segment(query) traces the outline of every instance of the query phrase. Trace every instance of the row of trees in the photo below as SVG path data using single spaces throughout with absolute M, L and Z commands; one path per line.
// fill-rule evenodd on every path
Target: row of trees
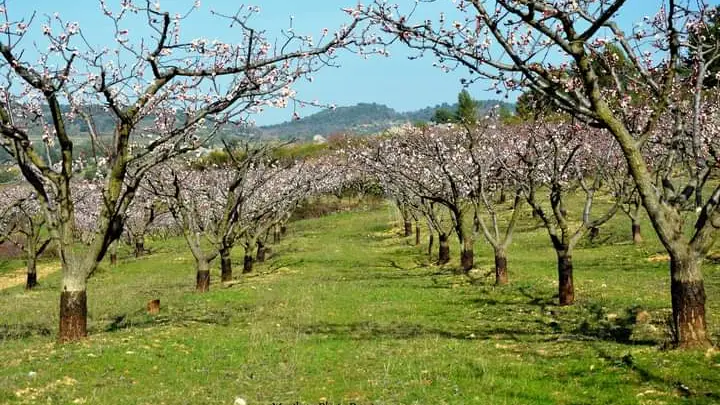
M 566 161 L 622 158 L 612 165 L 626 165 L 633 189 L 670 257 L 671 292 L 676 339 L 681 346 L 708 345 L 701 261 L 715 242 L 720 214 L 720 186 L 710 182 L 718 166 L 718 93 L 709 90 L 720 53 L 720 38 L 716 33 L 717 10 L 702 0 L 666 0 L 656 13 L 625 32 L 616 17 L 627 0 L 552 1 L 546 0 L 459 1 L 434 20 L 421 11 L 429 1 L 418 2 L 408 10 L 379 0 L 345 9 L 353 21 L 333 33 L 324 30 L 319 41 L 290 32 L 277 44 L 249 26 L 257 9 L 245 7 L 231 16 L 216 15 L 239 31 L 232 43 L 182 38 L 181 25 L 188 16 L 157 11 L 149 2 L 124 1 L 119 11 L 99 2 L 114 31 L 115 51 L 96 49 L 86 41 L 79 26 L 53 15 L 41 23 L 34 18 L 13 20 L 3 1 L 0 78 L 0 145 L 17 163 L 41 205 L 49 235 L 57 242 L 63 274 L 60 308 L 60 340 L 74 340 L 86 335 L 86 283 L 111 244 L 121 236 L 126 213 L 147 176 L 154 168 L 199 146 L 224 126 L 270 106 L 285 106 L 295 98 L 291 85 L 331 62 L 338 48 L 356 45 L 358 52 L 388 54 L 384 47 L 397 43 L 438 58 L 437 66 L 446 71 L 461 68 L 468 72 L 467 85 L 487 78 L 497 92 L 531 91 L 535 98 L 574 117 L 557 134 L 542 123 L 528 125 L 519 145 L 526 168 L 506 177 L 498 174 L 501 186 L 476 173 L 504 173 L 503 162 L 487 155 L 482 146 L 494 142 L 492 125 L 467 131 L 409 130 L 409 136 L 382 141 L 375 156 L 398 172 L 375 167 L 367 156 L 360 156 L 404 205 L 414 204 L 438 233 L 441 247 L 453 228 L 463 244 L 463 268 L 472 265 L 473 226 L 496 241 L 499 273 L 510 232 L 501 232 L 480 214 L 493 211 L 490 193 L 511 190 L 530 203 L 549 231 L 558 255 L 560 270 L 571 268 L 572 240 L 610 214 L 591 215 L 595 192 L 616 182 L 600 180 L 602 170 Z M 79 117 L 86 121 L 98 166 L 105 166 L 98 214 L 83 250 L 75 247 L 75 203 L 72 179 L 79 163 L 66 125 Z M 579 184 L 587 198 L 581 229 L 573 228 L 566 217 L 562 194 Z M 116 122 L 112 139 L 101 138 L 94 127 L 90 110 L 100 105 Z M 27 32 L 33 27 L 42 31 L 45 43 L 33 46 L 40 58 L 29 62 Z M 152 35 L 136 40 L 123 27 L 133 19 L 141 19 Z M 176 185 L 187 179 L 181 168 L 171 167 L 168 175 Z M 178 186 L 162 192 L 175 201 L 186 201 Z M 409 176 L 426 160 L 433 162 L 427 173 Z M 440 204 L 451 212 L 450 220 L 433 214 Z M 531 197 L 550 189 L 548 206 Z M 583 157 L 599 143 L 608 154 Z M 30 133 L 40 127 L 44 141 L 31 140 Z M 454 161 L 450 156 L 462 156 L 471 168 Z M 60 159 L 54 161 L 50 149 L 60 149 Z M 395 150 L 405 154 L 396 162 L 392 161 Z M 183 208 L 174 208 L 176 218 L 182 218 Z M 402 176 L 413 178 L 400 187 Z M 687 221 L 688 210 L 698 213 Z M 404 147 L 416 141 L 418 149 Z M 465 141 L 477 136 L 482 142 Z
M 182 25 L 194 13 L 174 14 L 158 10 L 149 2 L 125 1 L 116 9 L 101 0 L 100 6 L 112 33 L 106 48 L 96 48 L 77 23 L 64 21 L 59 15 L 14 17 L 7 3 L 2 1 L 0 49 L 0 146 L 11 155 L 32 188 L 45 216 L 47 231 L 56 244 L 62 268 L 59 341 L 77 340 L 87 335 L 87 282 L 110 247 L 121 235 L 126 214 L 149 172 L 160 164 L 200 146 L 224 126 L 245 122 L 248 115 L 268 106 L 285 106 L 296 97 L 291 85 L 331 62 L 337 49 L 350 43 L 355 21 L 334 31 L 324 31 L 318 41 L 288 30 L 280 39 L 267 38 L 263 31 L 250 27 L 258 8 L 242 7 L 237 13 L 227 16 L 216 14 L 217 22 L 234 28 L 236 36 L 227 42 L 183 37 Z M 75 153 L 68 124 L 79 118 L 85 120 L 94 152 L 93 163 L 106 173 L 98 186 L 99 208 L 83 247 L 76 245 L 76 209 L 74 179 L 80 159 Z M 111 138 L 102 137 L 96 130 L 91 111 L 99 106 L 113 118 L 114 128 Z M 132 37 L 126 26 L 144 26 L 148 35 Z M 49 152 L 53 147 L 60 150 L 60 159 L 55 161 Z M 43 135 L 41 140 L 30 137 L 39 127 Z M 35 39 L 28 36 L 31 30 L 39 34 Z
M 706 297 L 701 264 L 717 237 L 717 225 L 720 215 L 720 186 L 708 182 L 718 167 L 717 140 L 717 92 L 709 90 L 720 53 L 720 36 L 716 35 L 717 9 L 704 0 L 669 0 L 660 2 L 657 12 L 625 30 L 618 16 L 625 8 L 626 0 L 557 1 L 527 0 L 460 1 L 455 3 L 451 21 L 444 13 L 434 20 L 423 13 L 426 1 L 407 9 L 380 0 L 348 11 L 375 24 L 384 33 L 375 39 L 377 46 L 401 43 L 421 54 L 428 53 L 438 58 L 438 66 L 444 70 L 462 69 L 468 72 L 468 84 L 486 78 L 499 93 L 531 90 L 540 98 L 579 120 L 607 131 L 621 151 L 637 194 L 670 258 L 671 291 L 675 334 L 678 345 L 688 347 L 709 345 L 705 307 Z M 699 212 L 692 221 L 687 221 L 687 211 L 690 206 Z M 615 52 L 607 52 L 609 46 L 622 52 L 622 58 Z
M 633 191 L 621 152 L 613 143 L 608 133 L 577 122 L 541 122 L 505 126 L 491 116 L 471 126 L 446 125 L 430 126 L 407 126 L 390 135 L 371 140 L 362 148 L 351 150 L 351 158 L 361 172 L 372 173 L 397 202 L 407 224 L 413 221 L 426 223 L 431 232 L 430 244 L 437 233 L 439 241 L 439 263 L 449 262 L 448 236 L 453 233 L 457 236 L 461 249 L 461 268 L 466 272 L 474 267 L 473 245 L 477 237 L 483 237 L 494 249 L 496 285 L 508 283 L 507 258 L 514 230 L 526 202 L 546 228 L 558 260 L 559 298 L 561 305 L 572 304 L 574 299 L 572 255 L 575 247 L 582 237 L 607 221 L 623 206 L 632 204 Z M 577 212 L 572 211 L 578 204 L 567 200 L 581 197 L 583 202 Z M 598 196 L 607 197 L 602 205 L 596 203 Z

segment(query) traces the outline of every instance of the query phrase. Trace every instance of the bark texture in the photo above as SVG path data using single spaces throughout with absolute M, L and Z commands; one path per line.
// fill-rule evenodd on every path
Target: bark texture
M 558 252 L 558 270 L 559 292 L 559 304 L 562 306 L 570 305 L 574 303 L 573 267 L 571 255 L 564 252 Z
M 220 252 L 221 260 L 220 259 L 221 267 L 221 282 L 227 282 L 232 280 L 233 273 L 232 268 L 232 261 L 229 249 L 224 249 Z
M 632 227 L 632 235 L 633 241 L 636 245 L 637 244 L 641 243 L 643 240 L 641 233 L 640 223 L 633 222 Z
M 209 291 L 210 287 L 210 274 L 209 270 L 198 270 L 196 276 L 196 292 L 205 292 Z
M 474 251 L 466 247 L 461 253 L 461 266 L 462 270 L 466 273 L 472 269 L 474 265 Z
M 404 220 L 404 236 L 407 237 L 411 236 L 412 234 L 412 224 L 411 222 L 406 220 L 405 222 Z
M 494 257 L 495 265 L 495 285 L 504 285 L 508 284 L 507 262 L 507 258 L 503 252 L 495 252 L 495 259 Z
M 27 276 L 25 290 L 31 290 L 38 285 L 37 278 L 37 274 L 36 263 L 34 259 L 28 259 L 27 266 Z
M 261 263 L 265 261 L 266 257 L 266 249 L 264 243 L 258 241 L 257 246 L 256 260 Z
M 135 246 L 134 253 L 136 258 L 138 258 L 144 256 L 146 251 L 145 252 L 144 243 L 144 238 L 138 238 L 135 242 Z
M 253 270 L 253 260 L 252 256 L 246 255 L 244 256 L 243 269 L 243 274 L 251 273 Z
M 447 264 L 450 260 L 450 249 L 448 241 L 448 236 L 445 234 L 439 234 L 439 247 L 438 264 Z
M 79 291 L 66 291 L 61 291 L 60 304 L 60 314 L 58 339 L 61 343 L 77 341 L 87 337 L 87 296 L 85 290 Z
M 671 256 L 671 291 L 674 329 L 673 331 L 675 344 L 682 348 L 707 347 L 711 345 L 707 331 L 705 304 L 706 298 L 703 280 L 697 276 L 698 272 L 697 261 L 690 258 L 675 258 Z

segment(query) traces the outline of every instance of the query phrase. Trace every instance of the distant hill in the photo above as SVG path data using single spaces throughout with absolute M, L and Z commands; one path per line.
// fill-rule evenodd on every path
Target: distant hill
M 363 135 L 379 132 L 394 126 L 420 121 L 425 122 L 430 121 L 437 109 L 442 108 L 453 110 L 457 109 L 457 104 L 444 104 L 409 112 L 399 112 L 382 104 L 372 103 L 360 103 L 354 106 L 340 107 L 333 110 L 324 110 L 295 121 L 290 121 L 279 124 L 253 128 L 248 131 L 259 137 L 278 139 L 309 139 L 316 135 L 326 136 L 338 133 L 347 133 Z M 498 103 L 514 110 L 513 104 L 492 100 L 479 101 L 481 115 Z

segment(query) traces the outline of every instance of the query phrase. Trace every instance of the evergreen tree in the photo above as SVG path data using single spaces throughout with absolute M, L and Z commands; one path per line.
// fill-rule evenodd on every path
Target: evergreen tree
M 456 113 L 456 119 L 459 123 L 470 126 L 476 125 L 478 120 L 478 110 L 479 106 L 477 101 L 473 100 L 468 91 L 463 89 L 458 96 L 458 109 Z

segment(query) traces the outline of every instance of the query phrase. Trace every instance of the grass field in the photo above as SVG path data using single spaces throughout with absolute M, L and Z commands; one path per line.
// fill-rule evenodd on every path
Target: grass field
M 483 242 L 476 243 L 477 276 L 474 282 L 453 274 L 459 248 L 452 246 L 453 263 L 442 268 L 430 264 L 423 247 L 415 247 L 397 234 L 396 214 L 388 205 L 373 209 L 296 222 L 268 262 L 256 267 L 258 274 L 228 288 L 214 282 L 208 294 L 194 294 L 193 262 L 181 239 L 147 244 L 155 253 L 138 261 L 129 257 L 114 269 L 105 264 L 89 284 L 90 338 L 79 344 L 55 345 L 59 275 L 46 277 L 38 290 L 27 294 L 19 287 L 0 291 L 0 404 L 232 404 L 238 396 L 251 404 L 512 404 L 720 404 L 720 356 L 717 352 L 664 350 L 669 310 L 668 265 L 658 253 L 662 251 L 645 225 L 646 242 L 638 247 L 628 243 L 629 226 L 621 215 L 601 230 L 601 243 L 585 243 L 575 254 L 577 306 L 556 307 L 555 257 L 545 233 L 526 218 L 509 253 L 510 286 L 493 287 L 491 249 Z M 709 317 L 713 337 L 720 336 L 720 269 L 714 264 L 705 265 Z M 145 314 L 147 300 L 160 298 L 162 309 L 158 316 Z M 235 252 L 236 263 L 240 262 L 242 251 Z

